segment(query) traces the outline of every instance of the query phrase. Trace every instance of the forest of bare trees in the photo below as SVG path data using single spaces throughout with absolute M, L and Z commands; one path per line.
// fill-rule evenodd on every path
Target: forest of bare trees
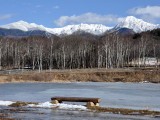
M 37 69 L 40 71 L 44 69 L 50 69 L 48 70 L 57 69 L 64 69 L 97 68 L 118 68 L 129 67 L 132 60 L 140 59 L 141 58 L 142 60 L 148 57 L 160 58 L 160 30 L 159 29 L 150 31 L 139 34 L 129 35 L 119 35 L 115 33 L 107 33 L 101 36 L 96 36 L 89 34 L 74 34 L 66 36 L 57 37 L 57 36 L 44 37 L 40 36 L 21 37 L 17 38 L 13 37 L 0 37 L 0 69 L 8 69 L 17 68 L 21 69 L 22 68 L 29 67 L 34 70 Z

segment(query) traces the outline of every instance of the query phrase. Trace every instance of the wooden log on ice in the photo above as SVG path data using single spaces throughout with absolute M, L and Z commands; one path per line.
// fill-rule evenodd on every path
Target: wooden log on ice
M 70 102 L 87 102 L 87 107 L 91 106 L 89 107 L 94 106 L 99 106 L 99 102 L 101 101 L 100 98 L 93 98 L 79 97 L 63 97 L 55 96 L 57 97 L 53 97 L 51 98 L 52 102 L 52 103 L 57 104 L 58 103 L 62 103 L 63 101 Z

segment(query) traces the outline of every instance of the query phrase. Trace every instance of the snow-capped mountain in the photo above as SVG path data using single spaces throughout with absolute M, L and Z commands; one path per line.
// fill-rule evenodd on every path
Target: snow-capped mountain
M 24 21 L 20 20 L 22 21 L 19 21 L 12 23 L 0 26 L 0 28 L 11 29 L 16 29 L 24 31 L 26 31 L 39 30 L 46 31 L 46 28 L 42 25 L 38 25 L 34 23 L 28 23 Z
M 152 30 L 160 27 L 159 25 L 157 25 L 143 21 L 144 20 L 136 18 L 133 16 L 129 16 L 125 18 L 117 25 L 116 25 L 114 29 L 119 29 L 124 28 L 133 29 L 133 31 L 137 33 L 140 32 L 147 31 L 148 30 Z
M 56 35 L 66 34 L 68 35 L 78 31 L 83 31 L 93 34 L 97 35 L 101 34 L 110 29 L 111 29 L 111 27 L 107 27 L 101 24 L 84 24 L 74 25 L 70 25 L 60 28 L 47 28 L 42 25 L 38 25 L 34 23 L 28 23 L 24 21 L 21 20 L 21 21 L 16 22 L 5 25 L 0 26 L 0 28 L 11 29 L 18 29 L 24 31 L 29 31 L 38 30 L 45 31 L 52 34 L 58 34 Z
M 0 26 L 1 31 L 4 31 L 2 32 L 0 32 L 0 33 L 4 33 L 2 34 L 5 35 L 6 31 L 7 31 L 7 35 L 14 29 L 15 30 L 20 30 L 22 31 L 24 35 L 29 32 L 30 33 L 36 33 L 33 31 L 43 31 L 44 34 L 47 33 L 59 35 L 64 34 L 70 35 L 71 34 L 78 31 L 82 31 L 93 34 L 98 35 L 100 35 L 107 31 L 113 32 L 118 31 L 124 32 L 124 27 L 126 32 L 127 31 L 126 29 L 132 30 L 135 32 L 141 32 L 149 30 L 154 30 L 152 29 L 160 28 L 160 25 L 157 25 L 146 22 L 141 19 L 136 18 L 132 16 L 127 16 L 129 17 L 124 18 L 121 22 L 114 27 L 108 27 L 104 25 L 100 24 L 87 24 L 69 25 L 64 27 L 58 28 L 49 28 L 45 27 L 42 25 L 38 25 L 34 23 L 28 23 L 24 21 L 21 20 L 21 21 L 16 22 Z M 15 33 L 14 31 L 12 35 Z M 10 30 L 11 31 L 8 31 L 6 30 Z M 4 30 L 5 28 L 5 33 Z M 121 30 L 122 28 L 123 30 Z M 118 33 L 120 32 L 116 32 Z
M 60 35 L 61 34 L 71 34 L 78 31 L 85 31 L 85 32 L 93 34 L 98 35 L 102 34 L 108 30 L 112 29 L 112 27 L 107 27 L 101 24 L 81 24 L 77 25 L 70 25 L 60 28 L 54 28 L 49 31 L 49 29 L 47 30 L 51 33 Z

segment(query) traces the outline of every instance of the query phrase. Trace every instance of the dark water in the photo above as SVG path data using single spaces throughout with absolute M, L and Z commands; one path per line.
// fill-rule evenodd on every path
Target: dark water
M 17 100 L 22 101 L 43 102 L 50 101 L 50 98 L 54 96 L 63 96 L 84 97 L 98 97 L 102 99 L 100 106 L 113 107 L 126 108 L 139 109 L 160 110 L 160 84 L 142 83 L 99 83 L 95 82 L 97 83 L 30 83 L 4 84 L 0 84 L 0 100 L 17 101 Z M 27 113 L 21 114 L 24 118 L 22 119 L 26 119 L 30 116 L 32 118 L 37 119 L 44 118 L 49 120 L 50 119 L 54 119 L 52 118 L 59 120 L 64 119 L 64 118 L 69 120 L 70 119 L 83 120 L 88 120 L 92 119 L 94 120 L 101 119 L 99 120 L 107 119 L 122 120 L 120 119 L 133 120 L 131 119 L 136 120 L 142 119 L 146 120 L 159 119 L 157 118 L 146 117 L 134 116 L 129 116 L 115 115 L 103 113 L 96 113 L 80 111 L 58 110 L 42 109 L 38 109 L 38 111 L 42 111 L 46 113 L 45 114 L 41 114 L 39 113 L 35 114 Z

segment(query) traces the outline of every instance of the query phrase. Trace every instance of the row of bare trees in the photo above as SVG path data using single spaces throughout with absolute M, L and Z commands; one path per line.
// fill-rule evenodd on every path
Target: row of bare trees
M 88 34 L 83 35 L 77 34 L 66 36 L 59 37 L 55 36 L 47 37 L 38 36 L 34 36 L 19 38 L 14 38 L 0 37 L 0 69 L 17 68 L 21 68 L 30 67 L 34 70 L 37 69 L 40 71 L 44 69 L 48 69 L 50 70 L 54 69 L 58 69 L 93 68 L 122 68 L 127 66 L 129 67 L 131 61 L 138 59 L 144 59 L 148 57 L 160 58 L 160 37 L 153 35 L 149 32 L 147 32 L 136 35 L 121 36 L 113 33 L 111 34 L 106 34 L 102 36 L 96 36 Z

